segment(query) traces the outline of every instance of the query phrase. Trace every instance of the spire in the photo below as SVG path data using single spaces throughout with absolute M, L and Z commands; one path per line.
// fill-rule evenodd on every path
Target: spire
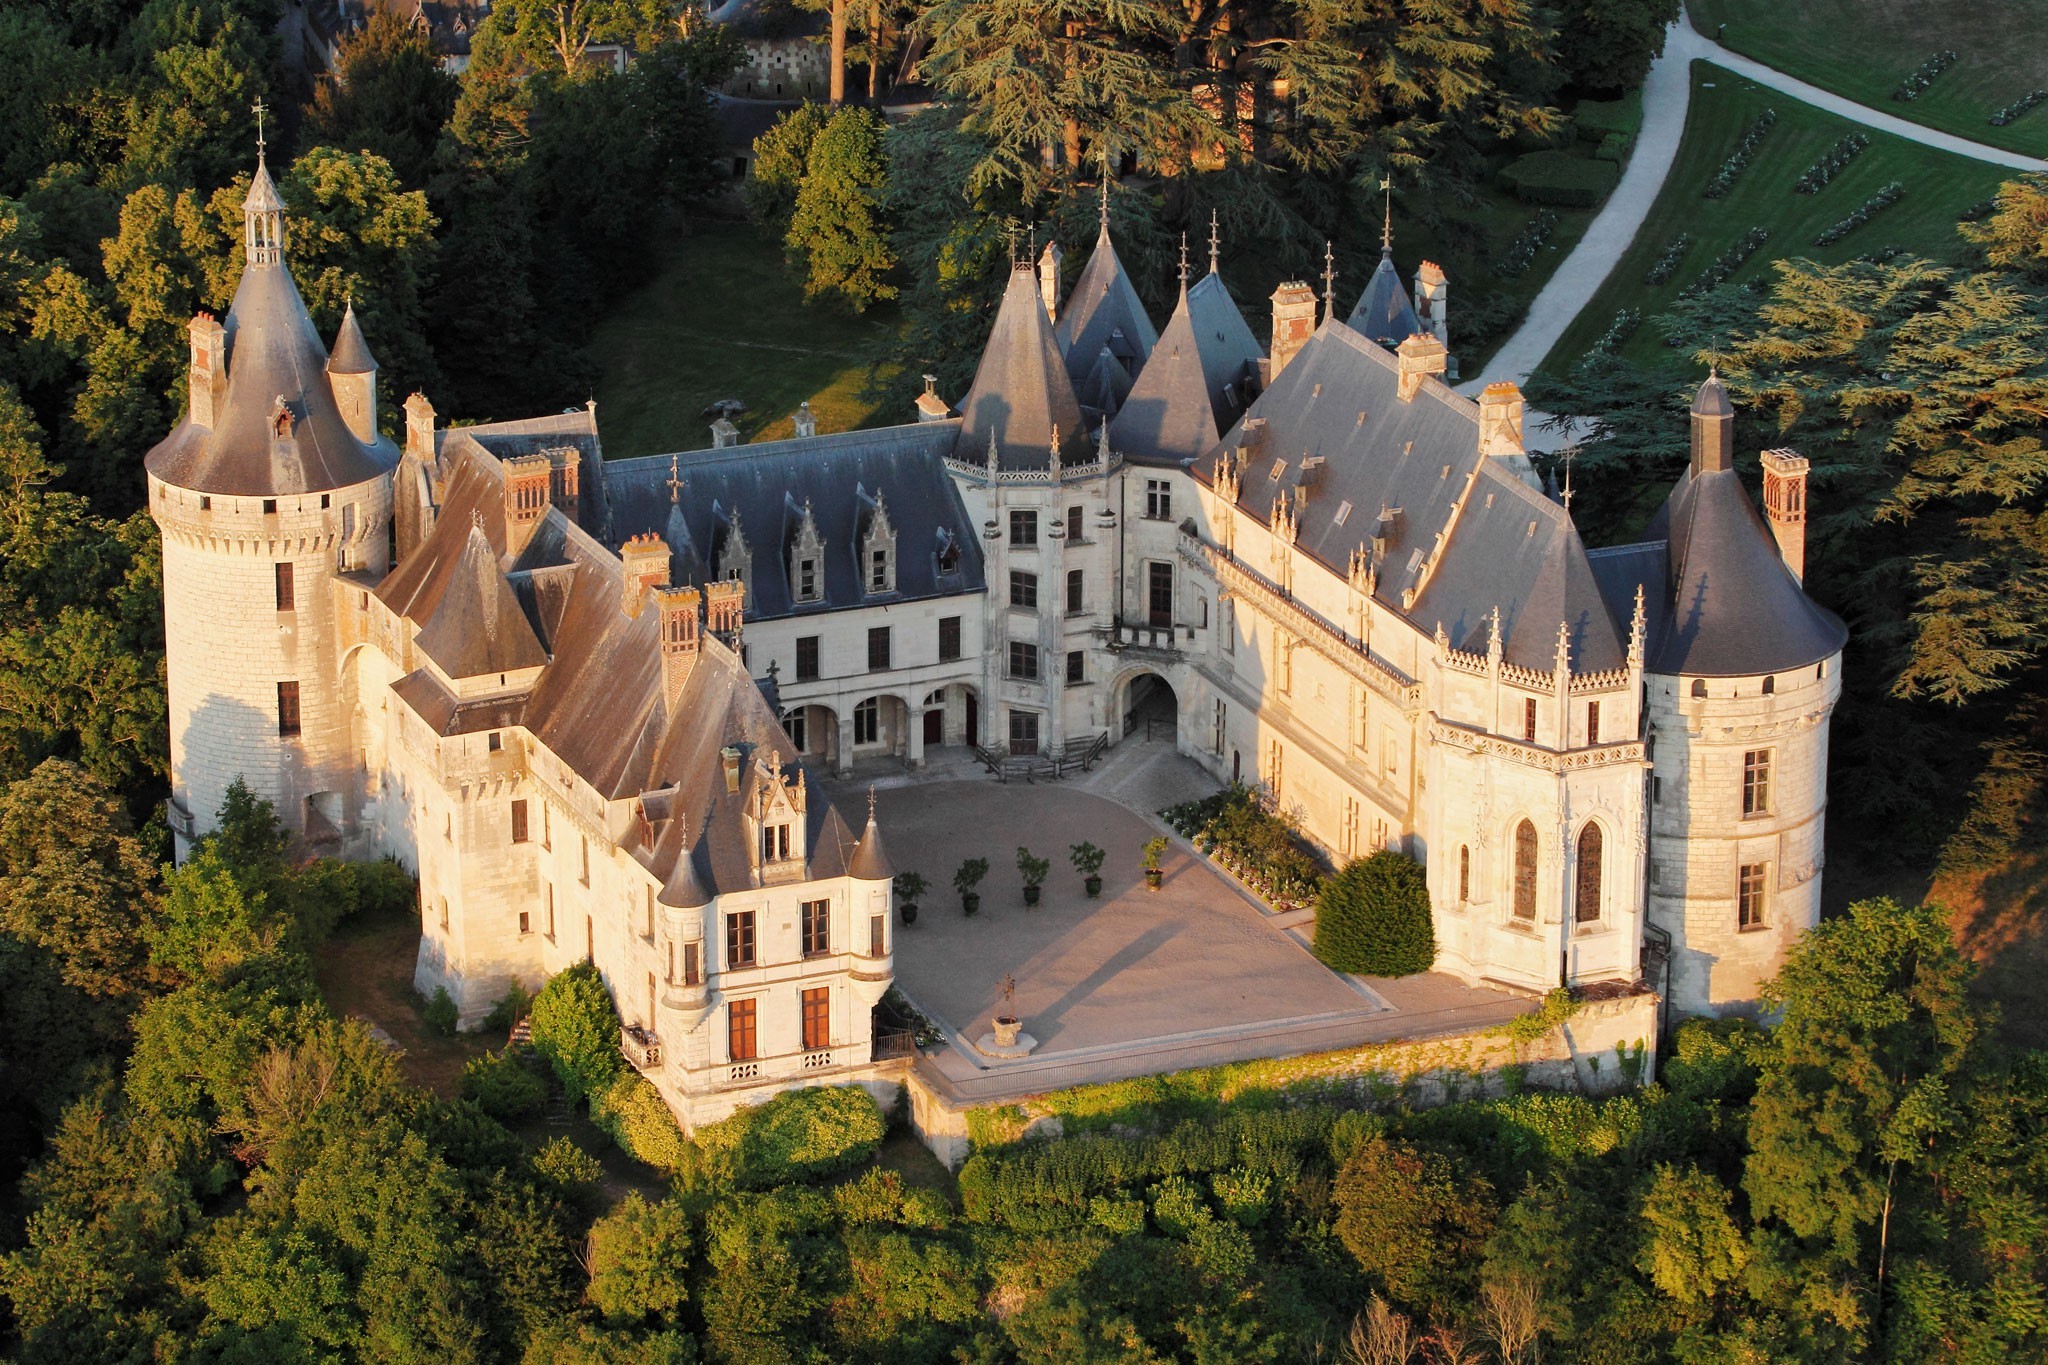
M 1385 204 L 1383 224 L 1383 256 L 1391 257 L 1391 176 L 1381 178 L 1380 187 L 1385 197 Z
M 1187 286 L 1188 273 L 1187 237 L 1184 230 L 1180 236 L 1179 275 L 1180 288 L 1184 292 Z
M 329 374 L 346 375 L 372 373 L 378 368 L 370 351 L 353 309 L 352 295 L 348 301 L 327 366 Z
M 266 107 L 259 99 L 253 107 L 258 123 L 258 164 L 243 206 L 245 225 L 245 256 L 249 265 L 273 266 L 281 263 L 284 244 L 285 205 L 267 169 L 265 150 L 266 144 L 262 129 Z
M 1103 166 L 1103 171 L 1100 183 L 1099 210 L 1099 236 L 1106 241 L 1109 233 L 1109 193 L 1110 165 L 1108 156 L 1105 151 Z
M 1325 251 L 1325 262 L 1323 298 L 1324 308 L 1324 319 L 1326 323 L 1332 315 L 1334 304 L 1334 281 L 1337 273 L 1334 266 L 1333 243 L 1326 238 Z
M 1218 212 L 1212 208 L 1209 242 L 1209 274 L 1219 274 L 1220 242 Z
M 883 847 L 877 819 L 875 790 L 872 784 L 868 794 L 868 817 L 866 826 L 849 862 L 848 875 L 857 879 L 871 881 L 890 881 L 893 875 L 893 868 Z

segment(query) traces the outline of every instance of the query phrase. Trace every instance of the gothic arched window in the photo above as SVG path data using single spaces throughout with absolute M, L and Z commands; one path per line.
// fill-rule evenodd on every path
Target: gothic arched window
M 1512 907 L 1514 916 L 1519 919 L 1532 920 L 1536 917 L 1536 891 L 1538 836 L 1533 824 L 1525 819 L 1517 825 L 1514 836 Z
M 1595 922 L 1601 918 L 1601 887 L 1603 838 L 1600 825 L 1588 822 L 1578 839 L 1576 875 L 1574 895 L 1574 918 L 1577 923 Z

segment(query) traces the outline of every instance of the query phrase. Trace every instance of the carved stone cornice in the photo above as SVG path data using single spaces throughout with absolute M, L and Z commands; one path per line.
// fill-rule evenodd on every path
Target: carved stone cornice
M 1621 765 L 1641 765 L 1645 763 L 1645 745 L 1639 740 L 1560 751 L 1547 749 L 1453 723 L 1431 715 L 1429 733 L 1431 742 L 1458 748 L 1484 756 L 1499 756 L 1527 766 L 1554 773 Z

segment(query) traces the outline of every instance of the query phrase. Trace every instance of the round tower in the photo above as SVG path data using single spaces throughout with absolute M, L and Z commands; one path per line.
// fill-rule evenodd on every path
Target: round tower
M 1680 1013 L 1711 1014 L 1747 1008 L 1799 935 L 1819 921 L 1830 714 L 1840 694 L 1845 625 L 1806 596 L 1800 585 L 1802 538 L 1772 535 L 1733 467 L 1733 409 L 1722 382 L 1710 376 L 1692 406 L 1692 462 L 1658 518 L 1667 547 L 1667 591 L 1646 680 L 1651 824 L 1647 897 L 1650 949 L 1669 953 L 1668 998 Z M 1774 477 L 1800 481 L 1773 504 L 1773 521 L 1805 512 L 1804 461 L 1775 451 Z
M 162 536 L 172 792 L 170 811 L 179 858 L 213 825 L 225 792 L 236 778 L 274 805 L 287 830 L 318 845 L 339 843 L 354 825 L 361 787 L 351 739 L 353 698 L 342 677 L 344 656 L 361 635 L 360 603 L 389 567 L 390 482 L 399 452 L 375 428 L 376 366 L 350 311 L 332 365 L 286 265 L 286 207 L 261 156 L 245 205 L 245 269 L 224 323 L 202 313 L 192 321 L 188 410 L 176 428 L 145 457 L 150 508 Z

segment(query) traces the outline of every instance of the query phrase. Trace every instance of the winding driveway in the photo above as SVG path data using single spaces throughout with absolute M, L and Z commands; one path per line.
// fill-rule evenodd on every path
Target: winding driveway
M 2048 162 L 1963 139 L 1861 105 L 1737 54 L 1694 30 L 1683 13 L 1667 32 L 1664 52 L 1652 65 L 1643 90 L 1644 121 L 1634 151 L 1618 184 L 1582 238 L 1532 302 L 1522 326 L 1496 351 L 1481 375 L 1459 386 L 1459 392 L 1474 396 L 1488 383 L 1506 379 L 1521 386 L 1599 289 L 1628 249 L 1664 185 L 1682 138 L 1691 92 L 1690 66 L 1694 60 L 1707 61 L 1764 86 L 1873 129 L 1960 156 L 2024 171 L 2048 171 Z

